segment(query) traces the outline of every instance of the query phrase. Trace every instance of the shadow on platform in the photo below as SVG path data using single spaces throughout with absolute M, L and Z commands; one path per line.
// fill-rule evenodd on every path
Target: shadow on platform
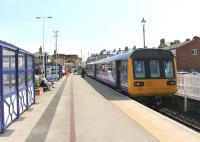
M 16 130 L 12 129 L 6 129 L 4 133 L 0 134 L 0 137 L 8 137 Z
M 86 76 L 84 79 L 86 81 L 98 92 L 105 98 L 110 101 L 113 100 L 129 100 L 129 98 L 127 97 L 125 97 L 125 95 L 120 93 L 115 90 L 114 90 L 111 88 L 110 88 L 104 84 L 101 83 L 91 78 Z

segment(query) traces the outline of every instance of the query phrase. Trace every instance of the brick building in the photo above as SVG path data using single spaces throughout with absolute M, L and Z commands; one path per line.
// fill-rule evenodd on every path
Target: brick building
M 58 63 L 62 65 L 63 66 L 66 64 L 70 64 L 75 67 L 78 67 L 79 66 L 81 62 L 81 58 L 78 57 L 78 55 L 69 55 L 61 54 L 57 54 L 58 59 Z M 52 60 L 54 63 L 55 59 L 55 55 L 52 55 Z
M 161 47 L 164 49 L 171 50 L 176 57 L 178 71 L 186 71 L 191 72 L 196 71 L 200 72 L 200 38 L 196 36 L 191 40 L 190 39 L 186 39 L 186 41 L 182 42 L 181 42 L 177 40 L 175 42 L 171 42 L 170 45 L 171 46 Z M 164 43 L 162 43 L 163 46 Z M 161 41 L 163 42 L 163 40 Z

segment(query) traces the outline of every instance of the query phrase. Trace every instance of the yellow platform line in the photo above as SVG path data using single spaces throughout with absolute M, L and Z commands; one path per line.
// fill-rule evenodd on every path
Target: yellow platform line
M 200 142 L 200 134 L 170 119 L 146 107 L 134 101 L 130 100 L 120 100 L 116 101 L 110 101 L 119 108 L 125 113 L 132 119 L 154 136 L 157 139 L 162 142 Z

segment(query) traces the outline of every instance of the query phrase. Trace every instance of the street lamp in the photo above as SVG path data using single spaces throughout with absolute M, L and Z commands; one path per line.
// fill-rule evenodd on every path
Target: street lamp
M 146 20 L 143 18 L 141 22 L 143 25 L 143 38 L 144 48 L 146 48 L 145 43 L 145 24 Z
M 54 17 L 49 16 L 47 17 L 36 17 L 36 19 L 42 19 L 43 27 L 43 43 L 42 56 L 43 60 L 42 58 L 43 62 L 43 64 L 42 69 L 43 67 L 44 75 L 46 76 L 45 70 L 44 59 L 44 53 L 45 55 L 44 48 L 44 38 L 45 24 L 45 19 L 50 19 Z
M 56 55 L 55 53 L 56 59 L 56 79 L 58 79 L 57 76 L 57 42 L 58 32 L 60 31 L 52 31 L 56 34 L 54 35 L 55 39 L 55 46 L 56 50 L 55 48 Z

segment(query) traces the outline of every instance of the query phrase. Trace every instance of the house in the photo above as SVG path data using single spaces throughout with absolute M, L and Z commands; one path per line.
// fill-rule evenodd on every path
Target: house
M 183 42 L 178 41 L 180 40 L 175 40 L 175 41 L 170 43 L 170 46 L 161 47 L 159 48 L 165 49 L 173 51 L 172 52 L 176 57 L 176 59 L 178 71 L 184 71 L 193 72 L 195 71 L 200 72 L 200 37 L 195 36 L 193 39 L 187 39 Z M 164 42 L 163 44 L 165 44 Z

